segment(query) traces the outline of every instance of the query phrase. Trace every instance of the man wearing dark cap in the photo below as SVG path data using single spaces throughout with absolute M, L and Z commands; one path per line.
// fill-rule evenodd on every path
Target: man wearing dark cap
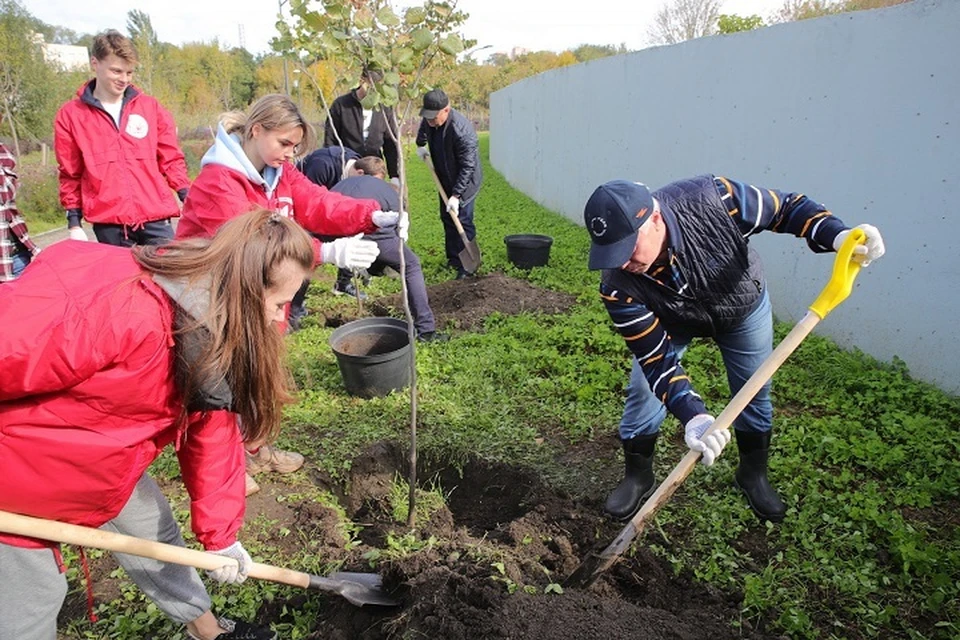
M 448 97 L 441 89 L 435 89 L 425 93 L 420 114 L 422 118 L 416 139 L 417 153 L 422 159 L 432 161 L 434 168 L 448 198 L 446 202 L 440 196 L 440 214 L 445 234 L 445 249 L 448 265 L 457 271 L 457 280 L 474 274 L 465 270 L 458 256 L 465 247 L 450 215 L 457 215 L 469 242 L 475 239 L 476 233 L 474 222 L 474 203 L 482 181 L 482 174 L 477 135 L 471 122 L 450 106 Z
M 684 425 L 686 446 L 702 453 L 704 464 L 711 466 L 731 437 L 726 429 L 703 437 L 714 420 L 679 362 L 692 337 L 710 337 L 719 345 L 733 396 L 772 352 L 773 328 L 772 313 L 759 256 L 749 246 L 748 237 L 765 230 L 802 236 L 814 252 L 836 251 L 851 231 L 823 206 L 801 194 L 763 189 L 718 176 L 704 175 L 672 183 L 652 192 L 643 184 L 619 180 L 599 186 L 586 203 L 583 220 L 592 240 L 588 267 L 603 270 L 599 292 L 616 329 L 623 336 L 634 357 L 619 433 L 625 453 L 625 477 L 608 497 L 604 509 L 618 520 L 629 520 L 655 489 L 653 457 L 660 426 L 669 410 Z M 734 422 L 739 455 L 735 481 L 759 519 L 781 522 L 787 509 L 767 479 L 767 464 L 772 426 L 772 408 L 769 381 Z M 875 226 L 860 225 L 868 240 L 856 249 L 854 258 L 865 266 L 885 253 L 882 238 Z

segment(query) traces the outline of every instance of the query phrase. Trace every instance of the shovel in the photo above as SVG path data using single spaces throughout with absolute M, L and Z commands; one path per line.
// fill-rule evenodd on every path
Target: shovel
M 476 272 L 482 261 L 479 247 L 474 240 L 468 240 L 459 218 L 448 210 L 448 212 L 464 245 L 464 249 L 458 254 L 458 256 L 464 269 L 471 274 Z M 428 165 L 438 191 L 443 200 L 445 207 L 449 200 L 442 185 L 431 160 L 428 158 L 424 158 L 424 162 Z
M 728 428 L 768 380 L 813 329 L 815 325 L 850 294 L 854 280 L 860 269 L 860 264 L 851 259 L 856 246 L 863 243 L 867 237 L 862 230 L 853 229 L 839 250 L 835 260 L 831 279 L 808 311 L 731 400 L 704 435 Z M 600 553 L 591 553 L 563 584 L 567 587 L 586 588 L 592 585 L 604 571 L 613 565 L 641 532 L 648 521 L 669 499 L 692 471 L 701 454 L 691 450 L 686 455 L 641 507 L 613 542 Z
M 189 566 L 199 569 L 215 570 L 235 560 L 210 553 L 92 528 L 0 511 L 0 531 L 13 534 L 139 556 L 165 562 Z M 249 577 L 305 588 L 310 588 L 340 595 L 356 606 L 371 605 L 396 606 L 401 603 L 383 592 L 380 576 L 372 573 L 355 573 L 341 572 L 322 577 L 264 564 L 252 563 L 249 573 Z

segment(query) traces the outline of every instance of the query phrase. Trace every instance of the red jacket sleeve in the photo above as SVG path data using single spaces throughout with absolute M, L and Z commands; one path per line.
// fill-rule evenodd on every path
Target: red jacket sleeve
M 184 155 L 178 142 L 176 125 L 170 113 L 157 102 L 157 128 L 158 132 L 157 151 L 158 165 L 168 184 L 175 192 L 191 187 Z
M 258 205 L 249 201 L 243 188 L 237 186 L 236 180 L 246 180 L 241 175 L 234 179 L 227 170 L 220 170 L 211 164 L 209 169 L 203 168 L 191 187 L 181 213 L 181 218 L 176 234 L 176 238 L 199 237 L 212 237 L 225 222 L 252 209 Z
M 245 469 L 244 452 L 235 414 L 227 411 L 212 411 L 191 414 L 185 438 L 177 453 L 184 482 L 191 499 L 191 528 L 206 550 L 222 550 L 236 541 L 238 531 L 243 523 L 246 502 L 244 485 Z
M 61 206 L 65 209 L 82 209 L 81 180 L 84 170 L 82 153 L 74 138 L 66 112 L 70 103 L 66 104 L 58 112 L 55 118 L 54 129 L 54 147 L 59 169 L 59 194 Z
M 377 201 L 366 199 L 360 200 L 330 191 L 324 187 L 314 184 L 292 165 L 288 164 L 282 170 L 289 175 L 294 208 L 294 219 L 306 230 L 319 235 L 343 237 L 363 233 L 373 233 L 378 227 L 372 223 L 372 213 L 381 208 Z

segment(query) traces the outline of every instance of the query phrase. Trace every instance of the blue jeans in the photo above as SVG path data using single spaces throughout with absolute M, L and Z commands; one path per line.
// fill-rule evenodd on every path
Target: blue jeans
M 29 251 L 23 250 L 12 255 L 12 274 L 14 278 L 18 278 L 32 260 L 32 255 Z
M 758 305 L 737 327 L 716 336 L 715 340 L 721 352 L 726 370 L 731 396 L 735 395 L 772 352 L 773 332 L 772 308 L 765 289 Z M 627 397 L 619 428 L 620 438 L 626 440 L 641 435 L 648 435 L 658 432 L 667 412 L 665 405 L 654 396 L 635 357 L 627 390 Z M 768 381 L 734 422 L 735 428 L 742 431 L 757 432 L 766 432 L 772 429 L 772 405 L 770 397 L 770 382 Z M 672 342 L 678 354 L 681 358 L 691 339 L 671 333 Z

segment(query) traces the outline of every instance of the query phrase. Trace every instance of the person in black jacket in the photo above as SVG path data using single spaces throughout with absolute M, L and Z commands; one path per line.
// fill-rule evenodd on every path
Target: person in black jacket
M 339 146 L 329 146 L 314 151 L 298 161 L 297 166 L 303 174 L 313 182 L 332 190 L 335 185 L 348 176 L 357 175 L 353 169 L 354 163 L 362 157 L 352 149 Z M 358 291 L 352 281 L 352 270 L 340 268 L 337 273 L 337 278 L 332 290 L 335 295 L 347 295 L 365 300 L 367 296 L 363 291 Z M 307 280 L 295 297 L 291 306 L 289 326 L 294 330 L 298 329 L 302 320 L 307 314 L 305 301 L 309 280 Z M 365 284 L 368 280 L 367 275 L 362 275 Z
M 616 330 L 622 335 L 634 358 L 619 430 L 625 457 L 625 477 L 607 498 L 605 510 L 616 519 L 629 520 L 656 488 L 653 465 L 655 443 L 668 410 L 684 425 L 686 446 L 702 454 L 702 463 L 711 466 L 731 437 L 728 429 L 705 434 L 714 421 L 679 360 L 693 337 L 712 337 L 721 351 L 732 396 L 737 393 L 772 352 L 773 317 L 762 265 L 747 239 L 763 230 L 803 237 L 814 253 L 837 251 L 852 230 L 823 206 L 801 194 L 761 188 L 721 176 L 703 175 L 671 183 L 653 192 L 642 184 L 619 179 L 597 187 L 584 208 L 584 223 L 592 239 L 588 268 L 603 270 L 599 292 Z M 773 415 L 769 380 L 733 422 L 740 458 L 734 481 L 759 519 L 774 522 L 783 521 L 787 509 L 766 476 Z M 863 224 L 866 243 L 855 248 L 854 257 L 863 267 L 884 254 L 884 244 L 877 228 Z
M 401 243 L 401 238 L 406 239 L 406 231 L 388 227 L 366 235 L 364 239 L 376 241 L 379 249 L 378 258 L 368 269 L 370 275 L 382 275 L 387 267 L 400 272 L 401 248 L 405 265 L 405 279 L 411 313 L 418 340 L 422 342 L 445 341 L 450 337 L 446 334 L 436 331 L 435 317 L 430 307 L 426 286 L 418 256 L 405 244 Z M 353 165 L 350 174 L 330 189 L 335 192 L 355 198 L 373 199 L 385 206 L 390 206 L 392 211 L 400 211 L 400 199 L 398 190 L 386 180 L 386 172 L 383 160 L 373 155 L 358 159 Z
M 382 81 L 383 73 L 366 67 L 362 73 L 359 86 L 347 93 L 336 98 L 330 107 L 328 117 L 325 123 L 324 147 L 344 147 L 357 153 L 359 157 L 371 155 L 381 157 L 385 160 L 390 181 L 399 188 L 399 172 L 397 136 L 391 134 L 394 113 L 392 107 L 378 106 L 372 110 L 363 108 L 362 102 L 371 90 L 376 90 L 377 84 Z
M 445 249 L 448 265 L 457 270 L 457 280 L 474 274 L 465 270 L 458 255 L 465 248 L 457 230 L 451 219 L 450 214 L 458 216 L 468 241 L 474 240 L 476 233 L 474 222 L 474 203 L 482 182 L 482 172 L 477 134 L 469 120 L 450 106 L 448 96 L 441 90 L 435 89 L 425 93 L 420 114 L 422 118 L 416 139 L 417 153 L 424 160 L 430 159 L 448 199 L 446 203 L 440 195 L 440 212 L 445 234 Z

